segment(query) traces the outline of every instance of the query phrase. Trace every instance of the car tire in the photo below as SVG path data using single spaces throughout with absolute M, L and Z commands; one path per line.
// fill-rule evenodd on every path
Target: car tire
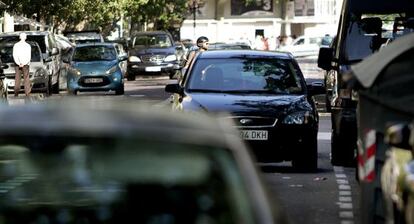
M 131 75 L 132 74 L 127 73 L 126 78 L 127 76 L 127 81 L 135 81 L 136 79 L 136 78 L 135 74 Z
M 292 160 L 292 164 L 294 168 L 295 169 L 299 171 L 306 172 L 313 172 L 317 170 L 318 164 L 318 153 L 317 138 L 317 134 L 313 134 L 304 138 L 302 143 L 300 144 L 300 148 L 297 150 L 301 152 L 298 156 Z
M 60 80 L 59 76 L 60 75 L 58 75 L 56 84 L 52 85 L 52 93 L 57 94 L 59 94 L 60 90 L 60 88 L 59 81 L 60 83 L 59 78 Z
M 77 90 L 68 90 L 68 94 L 72 96 L 76 96 L 77 94 Z
M 124 86 L 122 86 L 122 87 L 116 90 L 115 89 L 115 94 L 118 95 L 123 95 L 124 93 Z
M 353 149 L 352 151 L 353 146 L 352 141 L 350 144 L 349 139 L 348 139 L 343 136 L 336 134 L 334 130 L 332 130 L 331 139 L 331 164 L 335 166 L 337 166 L 354 167 L 356 162 L 355 153 Z
M 49 77 L 46 90 L 44 94 L 47 98 L 48 97 L 52 95 L 52 87 L 51 78 L 49 75 Z

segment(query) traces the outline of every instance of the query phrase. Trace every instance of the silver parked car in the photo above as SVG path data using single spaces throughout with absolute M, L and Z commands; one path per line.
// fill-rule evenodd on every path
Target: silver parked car
M 28 42 L 31 46 L 31 58 L 30 69 L 29 74 L 32 86 L 32 92 L 38 92 L 43 93 L 47 96 L 51 95 L 52 91 L 51 76 L 48 71 L 47 67 L 47 63 L 53 59 L 49 58 L 44 59 L 39 46 L 36 42 Z M 0 44 L 0 57 L 3 64 L 7 64 L 8 68 L 3 70 L 5 77 L 4 82 L 9 93 L 10 92 L 14 92 L 15 80 L 15 69 L 16 65 L 13 59 L 13 46 L 15 42 L 5 43 Z M 22 92 L 24 88 L 23 76 L 22 79 L 20 88 Z
M 27 34 L 27 41 L 31 41 L 36 42 L 39 46 L 41 50 L 43 58 L 48 60 L 44 61 L 47 64 L 48 72 L 51 76 L 52 88 L 53 93 L 59 93 L 59 84 L 61 64 L 61 56 L 58 44 L 57 43 L 55 35 L 49 31 L 22 31 Z M 8 33 L 0 33 L 0 43 L 5 44 L 3 43 L 15 42 L 19 41 L 19 36 L 21 32 L 12 32 Z

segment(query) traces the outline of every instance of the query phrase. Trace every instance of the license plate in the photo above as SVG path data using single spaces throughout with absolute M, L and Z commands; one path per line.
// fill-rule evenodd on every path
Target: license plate
M 241 130 L 240 135 L 242 139 L 247 140 L 268 140 L 268 131 L 250 130 Z
M 86 78 L 84 82 L 87 83 L 99 83 L 103 82 L 103 79 L 101 78 L 88 78 L 87 80 Z
M 153 66 L 151 67 L 146 67 L 145 70 L 147 72 L 161 72 L 161 67 L 157 66 Z

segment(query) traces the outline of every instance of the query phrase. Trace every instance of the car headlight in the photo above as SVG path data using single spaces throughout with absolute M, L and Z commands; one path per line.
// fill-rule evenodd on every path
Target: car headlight
M 291 115 L 286 116 L 282 123 L 285 124 L 299 124 L 297 125 L 303 124 L 307 124 L 309 121 L 310 114 L 307 110 L 307 112 L 302 112 L 290 114 Z
M 177 59 L 176 55 L 171 55 L 167 56 L 164 60 L 166 62 L 170 62 L 178 60 Z
M 46 76 L 46 72 L 45 71 L 40 69 L 41 70 L 38 70 L 34 73 L 34 77 L 41 77 Z
M 116 65 L 114 66 L 108 70 L 107 69 L 106 74 L 108 74 L 108 75 L 116 72 L 118 68 L 118 66 Z
M 128 60 L 130 61 L 128 62 L 141 62 L 140 58 L 136 56 L 130 56 Z
M 82 76 L 80 75 L 82 74 L 80 70 L 77 69 L 72 67 L 72 68 L 69 69 L 71 73 L 72 73 L 78 76 Z

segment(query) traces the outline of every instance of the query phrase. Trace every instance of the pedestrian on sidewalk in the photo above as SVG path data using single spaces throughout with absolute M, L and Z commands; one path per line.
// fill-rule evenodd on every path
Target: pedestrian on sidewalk
M 29 72 L 29 68 L 31 59 L 31 45 L 26 42 L 27 36 L 25 33 L 21 33 L 19 37 L 20 37 L 20 41 L 13 45 L 13 57 L 15 64 L 15 75 L 14 96 L 18 96 L 20 89 L 21 74 L 23 74 L 24 82 L 24 87 L 25 95 L 30 97 L 31 87 Z

